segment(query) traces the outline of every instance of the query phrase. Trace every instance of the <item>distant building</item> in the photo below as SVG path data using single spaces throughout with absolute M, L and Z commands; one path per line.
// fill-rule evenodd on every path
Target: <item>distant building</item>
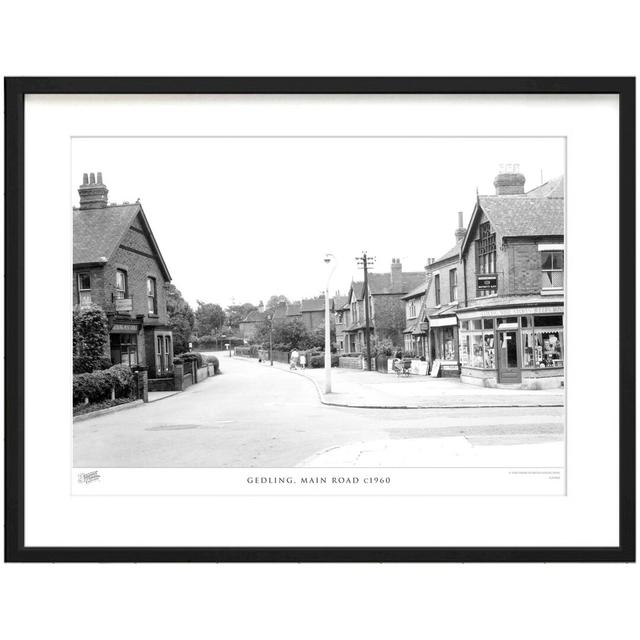
M 462 289 L 457 311 L 460 329 L 460 352 L 462 381 L 484 385 L 511 384 L 529 388 L 558 387 L 564 382 L 564 178 L 553 179 L 528 192 L 524 191 L 525 178 L 517 167 L 509 167 L 495 178 L 496 195 L 478 196 L 460 251 L 462 272 Z
M 312 331 L 320 326 L 324 326 L 325 320 L 325 296 L 315 297 L 316 298 L 303 299 L 300 306 L 300 312 L 302 320 L 306 328 L 310 331 Z M 332 311 L 332 307 L 330 307 L 330 312 Z
M 265 312 L 264 303 L 260 301 L 258 308 L 259 309 L 250 311 L 244 319 L 239 322 L 239 332 L 240 336 L 244 341 L 249 342 L 254 339 L 260 327 L 266 322 L 267 316 Z
M 426 313 L 426 295 L 429 285 L 429 276 L 425 273 L 424 282 L 413 289 L 402 298 L 405 303 L 405 329 L 403 333 L 403 352 L 407 355 L 414 355 L 419 358 L 429 359 L 428 336 L 428 325 Z
M 403 272 L 400 260 L 393 258 L 389 273 L 368 273 L 368 296 L 364 290 L 364 282 L 353 282 L 349 290 L 345 315 L 348 323 L 344 330 L 344 353 L 362 353 L 365 348 L 365 335 L 366 323 L 365 304 L 369 304 L 370 326 L 370 338 L 388 339 L 398 346 L 402 344 L 405 321 L 405 305 L 402 297 L 425 280 L 425 272 Z
M 333 298 L 332 302 L 333 314 L 333 321 L 335 329 L 336 339 L 336 345 L 338 353 L 345 353 L 345 334 L 347 310 L 348 296 L 340 295 L 338 291 Z
M 150 377 L 161 377 L 172 372 L 173 354 L 172 329 L 168 324 L 164 286 L 171 278 L 169 272 L 140 203 L 109 204 L 107 188 L 99 171 L 96 178 L 94 174 L 84 174 L 82 184 L 78 190 L 80 202 L 73 210 L 73 303 L 81 308 L 94 304 L 105 310 L 109 323 L 109 354 L 113 363 L 148 367 Z

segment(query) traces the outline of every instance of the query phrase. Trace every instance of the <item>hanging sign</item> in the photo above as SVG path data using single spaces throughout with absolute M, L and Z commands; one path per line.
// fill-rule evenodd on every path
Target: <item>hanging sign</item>
M 497 290 L 497 275 L 483 275 L 477 277 L 477 290 Z

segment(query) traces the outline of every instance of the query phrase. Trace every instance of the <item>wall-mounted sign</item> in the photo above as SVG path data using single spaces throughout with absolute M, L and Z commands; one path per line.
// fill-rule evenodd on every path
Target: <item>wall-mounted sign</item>
M 114 324 L 111 329 L 111 333 L 138 333 L 139 328 L 138 325 L 126 324 Z
M 497 290 L 497 275 L 483 275 L 477 277 L 477 290 Z
M 120 299 L 115 299 L 115 308 L 117 312 L 128 312 L 132 311 L 132 298 L 124 298 Z

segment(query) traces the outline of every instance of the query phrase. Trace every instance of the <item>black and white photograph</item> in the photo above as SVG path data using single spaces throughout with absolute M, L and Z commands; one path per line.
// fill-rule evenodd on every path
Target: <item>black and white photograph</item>
M 80 137 L 72 139 L 73 303 L 73 466 L 81 470 L 123 468 L 252 468 L 250 483 L 311 484 L 349 481 L 348 469 L 372 469 L 375 484 L 390 483 L 388 469 L 525 469 L 549 482 L 519 487 L 524 492 L 565 492 L 565 249 L 565 139 L 561 137 L 318 137 Z M 506 474 L 488 492 L 513 492 Z M 281 471 L 290 467 L 314 472 L 295 477 Z
M 8 372 L 10 473 L 15 527 L 9 531 L 21 557 L 255 561 L 407 561 L 619 559 L 630 557 L 629 438 L 631 315 L 627 262 L 634 260 L 630 229 L 628 119 L 615 92 L 627 99 L 624 81 L 486 79 L 480 81 L 292 80 L 103 80 L 14 81 L 14 95 L 33 85 L 8 121 L 19 132 L 10 169 L 10 202 L 8 300 L 25 300 L 6 321 L 24 351 L 10 354 Z M 593 269 L 595 245 L 606 248 L 612 269 Z M 46 361 L 43 335 L 56 337 L 56 366 Z M 604 299 L 607 312 L 595 313 L 594 294 Z

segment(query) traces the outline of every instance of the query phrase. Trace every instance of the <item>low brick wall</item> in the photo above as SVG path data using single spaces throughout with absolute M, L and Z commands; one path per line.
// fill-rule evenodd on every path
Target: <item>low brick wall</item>
M 175 388 L 175 381 L 173 375 L 172 377 L 158 378 L 152 378 L 148 379 L 148 390 L 152 392 L 159 391 L 173 391 Z
M 205 367 L 199 368 L 197 370 L 197 382 L 200 382 L 208 377 L 209 377 L 209 373 L 208 368 L 206 365 Z
M 348 368 L 353 369 L 362 370 L 363 366 L 363 360 L 361 356 L 357 357 L 350 357 L 340 356 L 338 360 L 338 367 L 343 368 Z

